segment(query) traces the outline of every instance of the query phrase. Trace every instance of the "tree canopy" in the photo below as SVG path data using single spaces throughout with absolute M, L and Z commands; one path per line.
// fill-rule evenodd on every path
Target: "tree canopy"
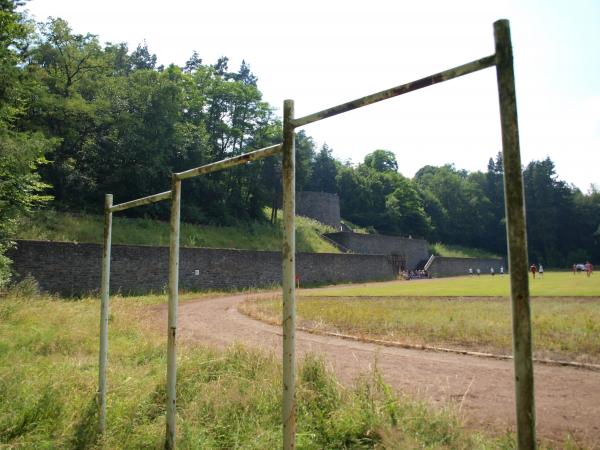
M 262 97 L 257 78 L 245 60 L 233 70 L 226 55 L 211 63 L 206 62 L 196 50 L 182 67 L 172 64 L 163 67 L 144 41 L 131 51 L 125 43 L 101 43 L 96 35 L 75 33 L 64 19 L 53 18 L 36 25 L 18 11 L 20 2 L 0 0 L 0 255 L 9 246 L 18 218 L 52 197 L 52 208 L 82 212 L 100 213 L 104 193 L 113 193 L 117 203 L 169 189 L 170 174 L 280 142 L 282 124 Z M 370 152 L 360 164 L 339 161 L 326 144 L 318 148 L 310 136 L 300 130 L 296 136 L 298 189 L 338 193 L 343 218 L 381 233 L 419 236 L 434 241 L 477 247 L 501 254 L 506 252 L 502 156 L 491 157 L 486 172 L 469 172 L 450 165 L 422 167 L 412 179 L 403 176 L 394 153 L 383 148 Z M 532 161 L 524 170 L 530 252 L 532 259 L 550 266 L 600 258 L 600 194 L 595 187 L 586 194 L 558 179 L 552 160 Z M 281 161 L 271 158 L 195 180 L 184 185 L 182 215 L 189 222 L 226 224 L 237 221 L 264 220 L 264 207 L 277 207 L 280 195 Z M 167 218 L 168 206 L 159 204 L 126 212 L 130 214 Z

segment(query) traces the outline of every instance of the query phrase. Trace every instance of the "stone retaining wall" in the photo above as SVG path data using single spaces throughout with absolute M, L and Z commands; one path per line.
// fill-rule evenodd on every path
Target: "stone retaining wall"
M 81 244 L 58 242 L 21 240 L 7 255 L 14 261 L 13 268 L 19 278 L 29 274 L 38 281 L 42 290 L 65 295 L 81 295 L 98 291 L 100 286 L 102 245 L 98 244 Z M 180 248 L 180 289 L 185 290 L 224 289 L 268 286 L 281 283 L 281 252 L 276 252 L 197 248 Z M 162 292 L 168 284 L 168 247 L 113 245 L 111 263 L 111 292 L 133 293 Z M 395 277 L 394 270 L 389 258 L 383 255 L 297 253 L 297 271 L 303 283 L 322 283 L 360 282 L 378 280 L 389 280 Z
M 507 274 L 507 266 L 502 258 L 470 258 L 448 257 L 434 256 L 430 264 L 427 268 L 429 274 L 433 277 L 449 277 L 454 276 L 469 275 L 469 268 L 472 268 L 475 275 L 478 268 L 480 269 L 482 275 L 488 275 L 491 273 L 490 268 L 493 268 L 495 274 L 499 274 L 501 266 Z
M 395 255 L 403 259 L 405 269 L 412 270 L 416 268 L 419 263 L 426 261 L 429 256 L 428 251 L 428 245 L 426 240 L 376 234 L 362 234 L 350 232 L 327 233 L 325 236 L 355 253 L 364 254 Z
M 304 191 L 296 193 L 296 214 L 302 216 L 312 218 L 320 222 L 331 226 L 336 229 L 339 229 L 341 220 L 339 198 L 337 194 L 322 192 Z

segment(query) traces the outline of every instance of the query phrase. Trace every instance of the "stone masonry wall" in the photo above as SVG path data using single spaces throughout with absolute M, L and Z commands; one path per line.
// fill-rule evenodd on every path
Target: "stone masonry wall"
M 406 269 L 412 270 L 420 263 L 425 261 L 429 257 L 428 252 L 428 243 L 423 239 L 416 239 L 375 234 L 363 234 L 348 232 L 327 233 L 325 236 L 340 244 L 355 253 L 366 254 L 393 255 L 404 256 L 406 263 Z
M 65 295 L 81 295 L 98 291 L 100 286 L 102 245 L 98 244 L 81 244 L 58 242 L 20 240 L 16 248 L 11 250 L 8 255 L 13 261 L 13 270 L 21 277 L 30 274 L 38 281 L 42 290 Z M 180 248 L 180 280 L 179 285 L 182 290 L 223 289 L 267 286 L 281 283 L 281 253 L 224 249 Z M 167 286 L 168 274 L 168 247 L 113 245 L 111 257 L 111 292 L 134 293 L 160 292 Z M 297 271 L 303 283 L 321 283 L 356 282 L 393 279 L 395 275 L 390 259 L 383 255 L 297 253 Z
M 339 198 L 337 194 L 322 192 L 303 191 L 296 193 L 296 214 L 302 216 L 312 218 L 320 222 L 338 229 L 341 222 Z
M 494 268 L 495 275 L 500 273 L 500 267 L 504 267 L 504 272 L 507 273 L 507 268 L 502 258 L 471 258 L 445 257 L 435 256 L 428 268 L 428 273 L 433 277 L 445 277 L 469 275 L 469 268 L 472 268 L 475 275 L 478 268 L 480 269 L 482 275 L 490 275 L 490 268 Z

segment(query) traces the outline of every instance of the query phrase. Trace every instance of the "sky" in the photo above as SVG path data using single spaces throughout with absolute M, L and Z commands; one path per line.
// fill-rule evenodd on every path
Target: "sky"
M 230 70 L 238 68 L 243 58 L 257 77 L 259 88 L 280 117 L 284 99 L 294 99 L 297 118 L 350 100 L 430 75 L 494 53 L 493 21 L 503 18 L 510 19 L 513 46 L 522 162 L 552 158 L 559 178 L 587 192 L 592 183 L 600 186 L 600 0 L 488 0 L 418 1 L 390 0 L 305 0 L 293 3 L 287 0 L 142 1 L 138 0 L 31 0 L 25 6 L 36 20 L 43 21 L 49 16 L 67 19 L 74 32 L 97 34 L 101 42 L 127 42 L 131 51 L 144 41 L 162 64 L 184 64 L 195 49 L 205 63 L 214 63 L 221 56 L 230 57 Z M 410 177 L 422 166 L 452 163 L 459 169 L 486 171 L 488 160 L 502 150 L 497 89 L 494 67 L 303 127 L 319 146 L 326 142 L 338 159 L 360 163 L 365 155 L 379 148 L 395 152 L 401 174 Z

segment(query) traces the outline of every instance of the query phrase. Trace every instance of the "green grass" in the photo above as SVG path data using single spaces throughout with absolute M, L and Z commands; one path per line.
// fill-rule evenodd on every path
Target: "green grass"
M 41 297 L 34 298 L 12 295 L 0 299 L 0 400 L 0 447 L 14 449 L 94 448 L 127 449 L 162 448 L 165 425 L 165 339 L 162 324 L 156 322 L 152 306 L 164 302 L 164 296 L 114 298 L 111 305 L 108 384 L 109 388 L 107 432 L 103 440 L 96 433 L 96 416 L 98 300 L 94 298 L 72 301 Z M 297 386 L 298 422 L 297 449 L 402 448 L 451 449 L 481 449 L 514 448 L 511 437 L 490 438 L 464 429 L 450 410 L 432 411 L 422 404 L 392 393 L 375 370 L 349 388 L 342 387 L 318 358 L 308 357 L 300 366 Z M 279 361 L 272 355 L 236 346 L 222 352 L 181 343 L 178 358 L 178 449 L 277 448 L 281 446 L 280 408 L 281 368 Z
M 390 298 L 302 297 L 296 302 L 299 324 L 318 330 L 338 332 L 355 336 L 380 339 L 405 343 L 490 352 L 498 354 L 510 354 L 512 333 L 511 320 L 511 307 L 508 299 L 485 299 L 453 300 L 434 298 Z M 574 300 L 534 299 L 532 303 L 532 322 L 534 349 L 537 357 L 595 363 L 600 363 L 600 301 L 589 299 Z M 247 302 L 241 308 L 250 315 L 273 322 L 280 320 L 281 303 L 279 299 L 272 299 L 267 301 Z
M 341 223 L 345 225 L 352 230 L 352 232 L 359 234 L 376 234 L 376 232 L 373 227 L 361 227 L 345 219 L 341 219 Z
M 281 219 L 277 225 L 273 226 L 265 222 L 256 222 L 235 226 L 222 227 L 205 225 L 195 225 L 183 223 L 181 227 L 181 245 L 189 247 L 227 248 L 280 251 L 282 236 Z M 103 220 L 101 216 L 69 214 L 46 210 L 37 212 L 32 218 L 22 222 L 16 239 L 47 240 L 86 243 L 101 243 L 103 235 Z M 145 245 L 169 245 L 169 223 L 148 219 L 132 219 L 123 217 L 116 213 L 113 218 L 113 243 L 118 244 Z M 296 217 L 296 229 L 297 250 L 301 252 L 339 253 L 338 249 L 321 238 L 322 233 L 333 231 L 333 229 L 314 220 L 303 217 Z
M 483 275 L 481 276 L 470 276 L 421 280 L 398 281 L 351 285 L 324 289 L 303 291 L 301 295 L 310 296 L 372 296 L 376 297 L 391 296 L 423 296 L 427 297 L 436 296 L 442 297 L 447 296 L 489 296 L 504 297 L 509 295 L 509 275 L 499 276 Z M 569 272 L 546 272 L 543 278 L 530 279 L 530 292 L 532 296 L 545 297 L 600 297 L 600 276 L 597 272 L 588 277 L 582 273 L 573 274 Z
M 483 250 L 455 245 L 450 245 L 437 242 L 439 243 L 429 245 L 429 252 L 437 256 L 452 257 L 491 258 L 496 258 L 499 256 Z

